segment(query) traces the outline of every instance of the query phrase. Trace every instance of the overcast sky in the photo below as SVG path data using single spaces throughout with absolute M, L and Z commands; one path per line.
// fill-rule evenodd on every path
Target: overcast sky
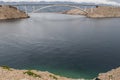
M 118 5 L 119 4 L 120 6 L 120 0 L 0 0 L 1 1 L 13 2 L 24 1 L 31 1 L 29 2 L 36 1 L 53 1 L 51 2 L 56 1 L 63 1 L 76 2 L 81 3 L 81 2 L 94 3 L 99 4 L 100 3 L 109 4 Z

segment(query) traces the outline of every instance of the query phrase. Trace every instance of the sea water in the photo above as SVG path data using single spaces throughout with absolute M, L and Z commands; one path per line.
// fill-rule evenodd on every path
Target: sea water
M 97 73 L 105 72 L 114 68 L 117 68 L 120 64 L 120 18 L 111 18 L 97 19 L 93 19 L 87 18 L 83 16 L 72 15 L 68 15 L 52 13 L 32 13 L 34 14 L 29 14 L 30 18 L 26 19 L 14 20 L 0 21 L 0 65 L 5 65 L 18 69 L 35 69 L 44 71 L 48 71 L 53 73 L 59 75 L 72 78 L 82 78 L 91 79 L 97 76 L 99 74 Z

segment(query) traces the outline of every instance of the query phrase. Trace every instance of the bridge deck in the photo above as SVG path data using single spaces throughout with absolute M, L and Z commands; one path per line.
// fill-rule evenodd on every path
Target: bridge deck
M 3 5 L 7 5 L 20 6 L 37 6 L 46 5 L 44 6 L 51 5 L 70 5 L 83 6 L 99 6 L 97 5 L 92 5 L 80 4 L 0 4 Z

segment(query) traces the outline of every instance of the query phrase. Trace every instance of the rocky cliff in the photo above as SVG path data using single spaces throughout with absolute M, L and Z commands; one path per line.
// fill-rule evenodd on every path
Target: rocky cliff
M 17 19 L 28 18 L 29 17 L 27 13 L 26 15 L 26 13 L 22 11 L 17 9 L 16 7 L 5 5 L 0 5 L 0 20 L 13 19 Z
M 116 7 L 104 6 L 100 6 L 96 8 L 95 9 L 94 7 L 92 11 L 88 9 L 87 13 L 88 11 L 87 17 L 94 18 L 105 18 L 116 17 L 114 18 L 119 17 L 120 17 L 120 7 Z
M 112 18 L 112 17 L 117 18 L 120 17 L 120 7 L 112 7 L 112 6 L 97 6 L 96 8 L 91 8 L 91 9 L 88 8 L 88 9 L 86 9 L 86 12 L 82 11 L 80 9 L 72 9 L 73 10 L 65 11 L 65 12 L 63 12 L 63 14 L 72 14 L 72 15 L 84 15 L 90 18 Z M 86 13 L 87 12 L 87 13 Z

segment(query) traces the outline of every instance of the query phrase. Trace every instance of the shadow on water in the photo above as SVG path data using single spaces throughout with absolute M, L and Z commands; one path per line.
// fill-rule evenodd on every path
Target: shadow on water
M 21 19 L 10 19 L 8 20 L 0 20 L 0 23 L 5 22 L 14 22 L 21 21 Z

